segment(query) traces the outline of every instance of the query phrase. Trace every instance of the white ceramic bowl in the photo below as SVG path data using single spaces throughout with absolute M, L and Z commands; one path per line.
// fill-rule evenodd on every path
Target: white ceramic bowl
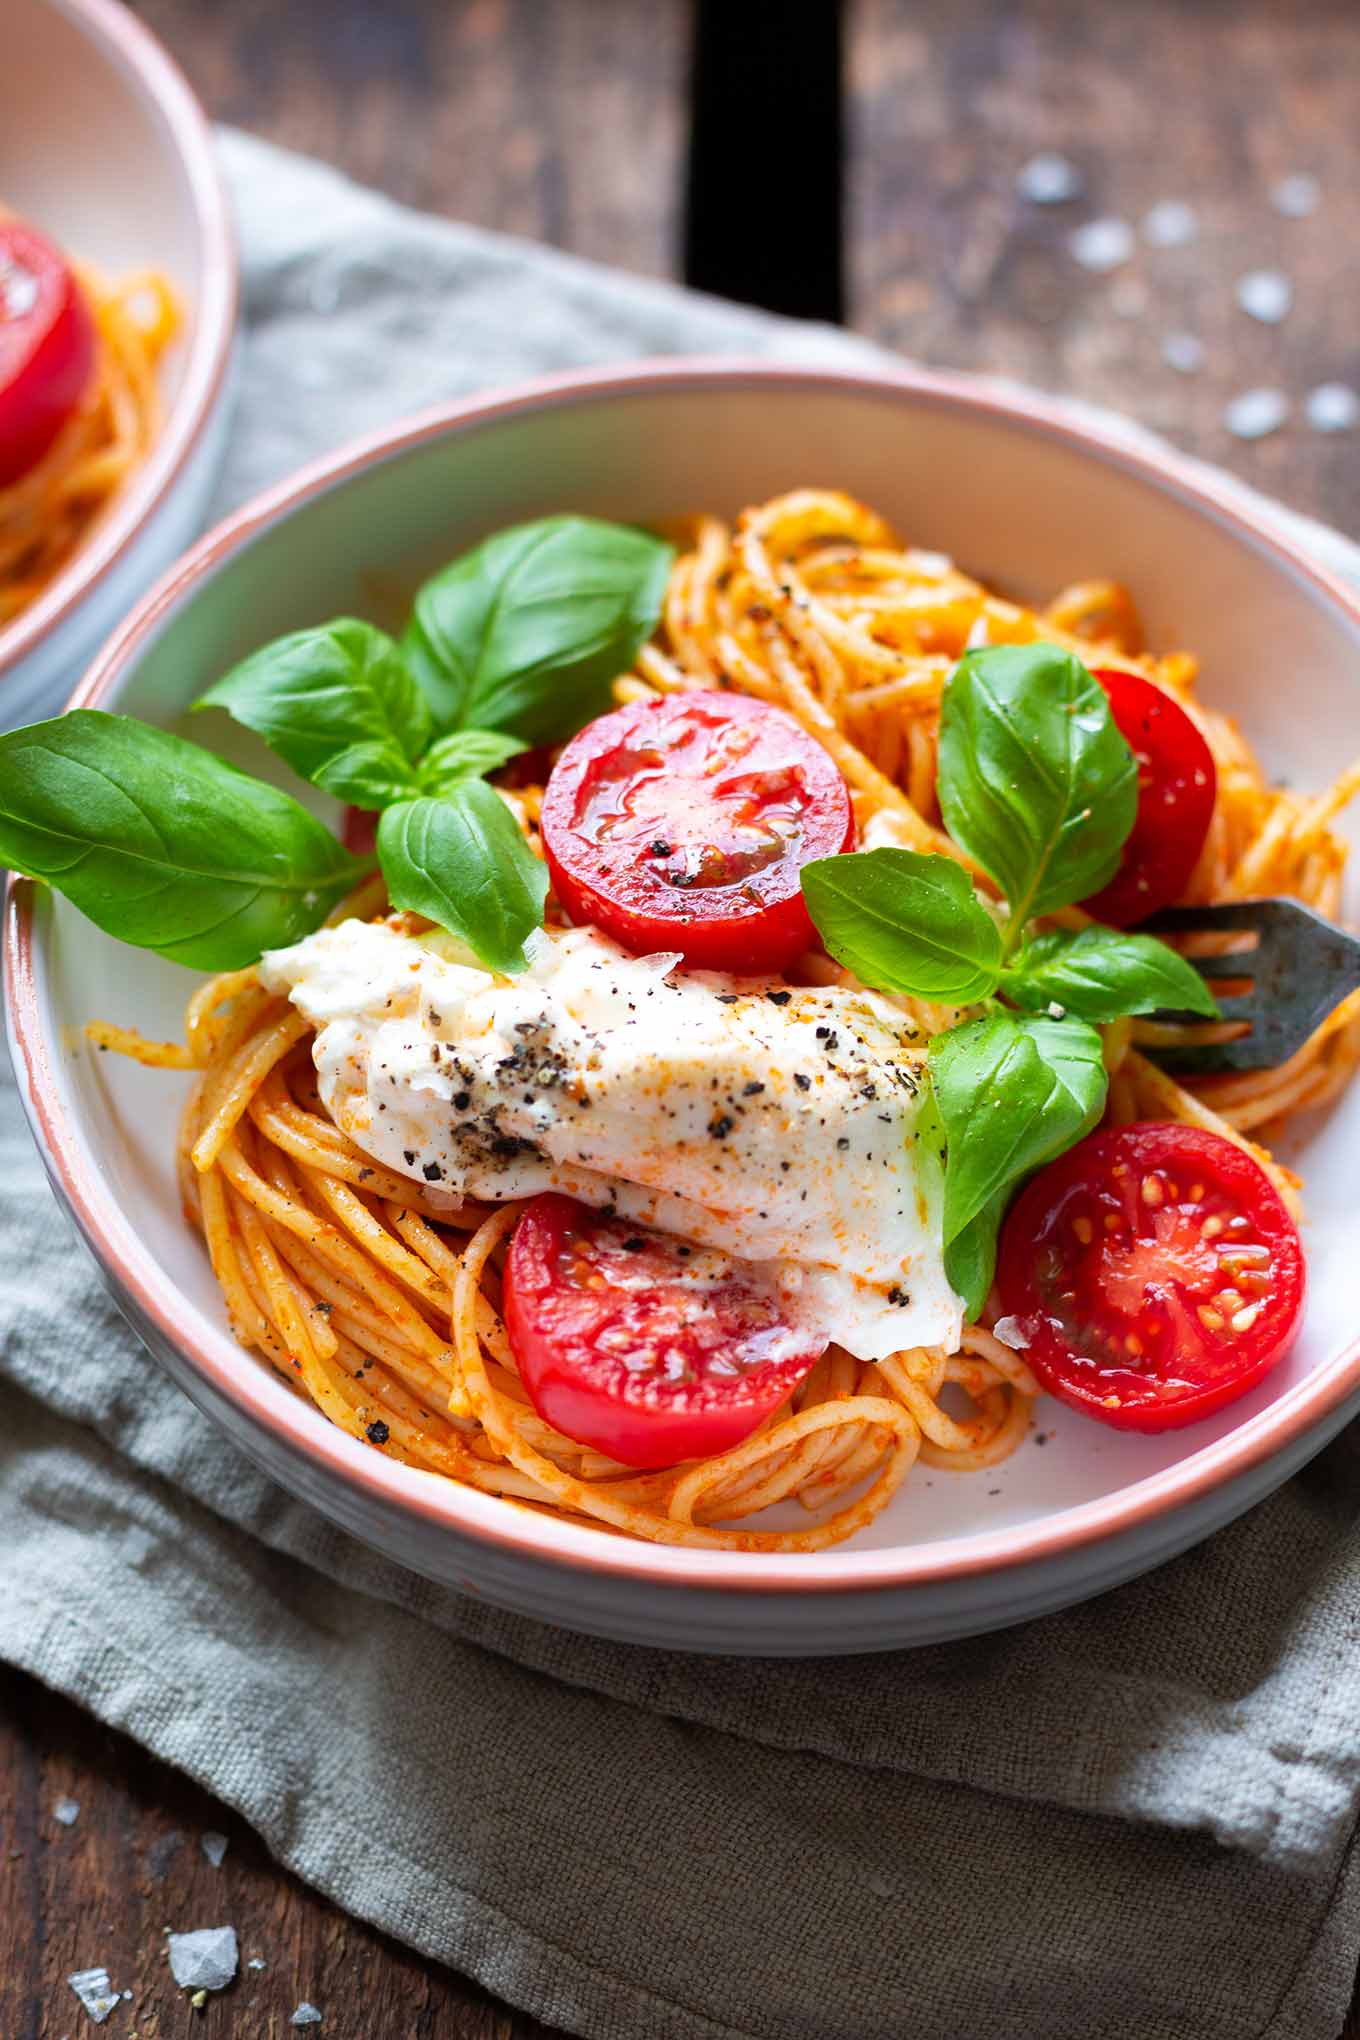
M 1007 1464 L 982 1477 L 918 1471 L 878 1522 L 851 1544 L 818 1555 L 762 1556 L 666 1549 L 551 1520 L 393 1463 L 335 1429 L 232 1341 L 204 1252 L 180 1216 L 171 1157 L 183 1081 L 85 1051 L 76 1029 L 96 1013 L 173 1036 L 191 980 L 182 970 L 107 942 L 62 901 L 21 883 L 12 894 L 6 941 L 7 988 L 16 1067 L 51 1175 L 130 1317 L 186 1392 L 283 1483 L 370 1544 L 446 1584 L 572 1627 L 663 1645 L 755 1654 L 849 1652 L 929 1641 L 1015 1621 L 1101 1590 L 1182 1550 L 1266 1494 L 1335 1433 L 1360 1400 L 1354 1156 L 1360 1141 L 1360 1090 L 1290 1149 L 1307 1178 L 1312 1286 L 1306 1328 L 1291 1357 L 1249 1398 L 1194 1430 L 1150 1439 L 1116 1433 L 1048 1404 L 1039 1431 Z M 734 364 L 652 365 L 558 381 L 448 409 L 334 457 L 249 507 L 205 540 L 147 600 L 98 660 L 77 699 L 166 722 L 239 655 L 283 629 L 363 606 L 374 583 L 408 578 L 506 522 L 566 507 L 645 522 L 700 505 L 727 511 L 799 483 L 840 484 L 885 511 L 905 533 L 1019 595 L 1037 598 L 1076 578 L 1110 572 L 1137 592 L 1154 643 L 1198 649 L 1208 698 L 1235 711 L 1282 777 L 1319 786 L 1360 746 L 1360 605 L 1170 458 L 1153 462 L 1030 403 L 1000 403 L 967 386 L 918 376 L 857 377 Z
M 225 446 L 237 285 L 235 242 L 226 196 L 204 115 L 181 74 L 154 38 L 117 0 L 4 0 L 0 10 L 0 203 L 29 220 L 67 250 L 110 274 L 159 267 L 173 280 L 183 302 L 186 328 L 162 362 L 165 426 L 152 455 L 107 508 L 73 558 L 39 598 L 0 631 L 0 728 L 58 709 L 93 651 L 198 531 Z

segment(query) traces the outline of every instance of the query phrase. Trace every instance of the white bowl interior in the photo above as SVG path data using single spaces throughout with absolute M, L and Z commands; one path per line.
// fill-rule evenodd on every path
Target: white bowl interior
M 172 278 L 186 310 L 186 330 L 163 360 L 163 385 L 168 399 L 178 391 L 201 295 L 201 250 L 188 186 L 170 123 L 142 77 L 55 0 L 4 0 L 4 119 L 0 126 L 0 203 L 24 216 L 74 256 L 113 276 L 156 267 Z
M 1112 574 L 1134 590 L 1154 646 L 1189 646 L 1201 656 L 1205 697 L 1235 712 L 1280 779 L 1320 788 L 1360 745 L 1360 631 L 1322 587 L 1234 521 L 1128 465 L 1022 420 L 908 392 L 892 396 L 827 385 L 712 386 L 696 384 L 554 401 L 437 436 L 361 469 L 255 536 L 170 609 L 107 706 L 168 723 L 232 661 L 274 633 L 345 610 L 391 619 L 393 592 L 499 524 L 568 507 L 646 523 L 703 507 L 727 512 L 798 483 L 840 485 L 884 511 L 912 541 L 951 553 L 970 570 L 1021 597 L 1040 598 L 1075 579 Z M 860 1541 L 864 1548 L 896 1549 L 1028 1524 L 1110 1495 L 1197 1452 L 1326 1368 L 1357 1329 L 1353 1157 L 1360 1142 L 1360 1091 L 1291 1138 L 1288 1157 L 1306 1176 L 1311 1287 L 1306 1329 L 1291 1357 L 1251 1398 L 1192 1431 L 1151 1439 L 1122 1436 L 1047 1403 L 1031 1441 L 990 1474 L 962 1477 L 921 1469 Z M 200 1336 L 224 1336 L 225 1318 L 205 1256 L 180 1215 L 171 1158 L 182 1081 L 87 1051 L 77 1030 L 95 1014 L 175 1037 L 192 980 L 185 971 L 115 945 L 59 900 L 41 904 L 38 928 L 39 993 L 66 1107 L 145 1251 L 171 1275 Z M 258 767 L 265 755 L 215 721 L 193 726 Z

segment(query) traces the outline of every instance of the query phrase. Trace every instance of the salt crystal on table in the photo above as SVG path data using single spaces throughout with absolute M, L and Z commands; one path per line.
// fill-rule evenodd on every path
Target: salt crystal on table
M 93 1967 L 68 1974 L 67 1981 L 94 2023 L 102 2023 L 121 2001 L 118 1991 L 112 1990 L 108 1970 L 102 1967 Z
M 1228 404 L 1223 415 L 1223 421 L 1228 431 L 1238 438 L 1251 441 L 1265 436 L 1282 426 L 1288 414 L 1288 399 L 1277 389 L 1262 387 L 1247 391 Z
M 1239 281 L 1236 288 L 1237 301 L 1242 310 L 1259 321 L 1272 324 L 1282 321 L 1292 306 L 1293 292 L 1289 279 L 1279 270 L 1262 269 L 1247 273 Z
M 1315 211 L 1320 201 L 1321 191 L 1317 179 L 1307 173 L 1293 173 L 1279 180 L 1272 188 L 1270 196 L 1273 207 L 1285 217 L 1294 218 L 1306 217 Z
M 1190 205 L 1182 201 L 1170 199 L 1155 204 L 1142 219 L 1142 235 L 1151 246 L 1162 248 L 1173 248 L 1188 245 L 1196 239 L 1198 231 L 1197 215 Z
M 225 1926 L 168 1935 L 168 1953 L 171 1970 L 176 1982 L 185 1989 L 221 1990 L 231 1983 L 237 1973 L 239 1957 L 236 1932 L 233 1927 Z
M 224 1834 L 217 1831 L 206 1831 L 201 1837 L 200 1845 L 203 1854 L 214 1867 L 220 1867 L 229 1848 L 229 1838 Z
M 1350 386 L 1339 383 L 1326 383 L 1313 389 L 1305 401 L 1305 415 L 1310 426 L 1319 432 L 1330 433 L 1350 430 L 1360 419 L 1360 395 Z
M 265 1959 L 257 1956 L 249 1959 L 247 1963 L 248 1968 L 254 1971 L 261 1971 L 265 1969 L 267 1965 Z
M 1075 260 L 1087 269 L 1102 273 L 1118 267 L 1132 255 L 1134 247 L 1133 232 L 1126 222 L 1113 218 L 1103 218 L 1085 223 L 1069 237 L 1068 247 Z
M 1196 335 L 1185 332 L 1176 332 L 1166 336 L 1162 345 L 1162 355 L 1167 364 L 1182 374 L 1195 374 L 1205 363 L 1205 347 Z
M 296 2027 L 322 2023 L 322 2015 L 319 2009 L 309 2002 L 305 2001 L 298 2005 L 291 2017 L 290 2024 Z
M 1035 155 L 1020 170 L 1016 179 L 1016 189 L 1021 197 L 1037 204 L 1054 204 L 1067 202 L 1079 196 L 1083 188 L 1081 172 L 1069 160 L 1054 152 L 1045 151 Z
M 81 1810 L 80 1802 L 71 1797 L 63 1797 L 57 1801 L 53 1809 L 53 1817 L 63 1825 L 72 1826 L 77 1821 Z

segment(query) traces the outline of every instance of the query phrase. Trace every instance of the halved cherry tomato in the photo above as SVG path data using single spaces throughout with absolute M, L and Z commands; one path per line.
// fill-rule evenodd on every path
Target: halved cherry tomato
M 1178 1123 L 1150 1122 L 1095 1133 L 1044 1169 L 1027 1186 L 1004 1223 L 997 1281 L 1004 1313 L 1018 1321 L 1028 1361 L 1051 1394 L 1116 1428 L 1154 1432 L 1195 1422 L 1247 1392 L 1282 1358 L 1298 1331 L 1305 1295 L 1305 1261 L 1297 1229 L 1278 1193 L 1254 1158 L 1216 1133 Z
M 1167 693 L 1139 674 L 1105 668 L 1094 673 L 1109 698 L 1114 721 L 1136 756 L 1140 794 L 1136 816 L 1116 874 L 1100 892 L 1082 902 L 1086 911 L 1103 921 L 1119 927 L 1134 925 L 1180 898 L 1199 857 L 1211 822 L 1216 798 L 1216 772 L 1211 751 L 1195 723 Z
M 92 314 L 75 277 L 58 251 L 35 231 L 13 222 L 0 224 L 0 487 L 13 481 L 37 463 L 79 403 L 93 372 L 95 338 Z
M 363 857 L 371 855 L 375 849 L 379 812 L 350 805 L 344 811 L 341 828 L 341 835 L 344 846 L 352 855 Z
M 776 1293 L 751 1269 L 719 1253 L 605 1217 L 571 1198 L 547 1192 L 530 1202 L 512 1234 L 503 1276 L 504 1323 L 527 1391 L 539 1415 L 570 1437 L 637 1468 L 657 1468 L 726 1451 L 750 1434 L 765 1416 L 788 1398 L 823 1350 L 822 1341 L 784 1321 Z
M 849 789 L 828 753 L 787 713 L 752 697 L 697 690 L 621 708 L 587 725 L 564 749 L 548 782 L 540 816 L 555 893 L 575 921 L 593 923 L 635 952 L 677 950 L 691 965 L 744 973 L 779 971 L 817 938 L 798 883 L 802 864 L 846 849 L 854 839 Z

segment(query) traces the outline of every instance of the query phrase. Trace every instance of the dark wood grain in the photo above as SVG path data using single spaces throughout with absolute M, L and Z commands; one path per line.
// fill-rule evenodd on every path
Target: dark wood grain
M 1223 403 L 1251 383 L 1278 383 L 1297 399 L 1320 380 L 1360 381 L 1353 309 L 1360 294 L 1360 153 L 1355 122 L 1360 53 L 1353 0 L 1143 0 L 1120 7 L 1073 0 L 855 0 L 847 6 L 850 318 L 866 333 L 938 364 L 1005 373 L 1117 406 L 1306 509 L 1360 530 L 1360 463 L 1355 435 L 1324 439 L 1296 420 L 1271 439 L 1246 447 L 1223 430 Z M 678 271 L 689 28 L 688 0 L 137 0 L 139 12 L 173 49 L 213 115 L 324 157 L 410 203 L 657 275 Z M 64 1979 L 72 1968 L 103 1962 L 135 1998 L 101 2030 L 161 2040 L 193 2020 L 164 1962 L 163 1927 L 229 1922 L 268 1965 L 209 2003 L 195 2032 L 286 2040 L 292 2008 L 305 1997 L 323 2008 L 327 2040 L 544 2040 L 545 2029 L 339 1912 L 275 1866 L 245 1824 L 184 1779 L 16 1673 L 0 1673 L 0 2035 L 5 2040 L 62 2040 L 87 2024 Z M 1204 228 L 1194 248 L 1140 254 L 1111 278 L 1088 276 L 1065 250 L 1072 226 L 1100 211 L 1133 220 L 1168 195 L 1195 202 Z M 1039 147 L 1063 150 L 1086 172 L 1086 202 L 1042 211 L 1015 198 L 1015 171 Z M 1288 269 L 1297 305 L 1282 328 L 1255 326 L 1232 302 L 1235 278 L 1264 263 Z M 1312 220 L 1284 222 L 1266 203 L 1271 181 L 1298 168 L 1320 177 L 1325 204 Z M 1201 375 L 1182 379 L 1160 361 L 1160 341 L 1174 327 L 1198 332 L 1208 355 Z M 755 234 L 780 185 L 774 163 L 768 188 L 735 194 Z M 215 1871 L 198 1845 L 205 1827 L 230 1835 L 227 1861 Z M 75 1827 L 60 1827 L 51 1809 L 67 1793 L 82 1804 Z
M 1353 1 L 1143 0 L 1124 5 L 1084 5 L 1081 0 L 956 0 L 930 11 L 911 0 L 858 0 L 851 46 L 851 283 L 855 322 L 884 342 L 939 365 L 1001 373 L 1114 406 L 1304 509 L 1360 531 L 1360 462 L 1355 434 L 1319 435 L 1302 422 L 1301 401 L 1311 386 L 1336 379 L 1360 386 L 1360 343 L 1349 307 L 1360 303 L 1360 160 L 1355 113 L 1360 87 L 1360 22 Z M 1069 232 L 1084 219 L 1110 214 L 1136 224 L 1151 205 L 1169 196 L 1194 203 L 1201 218 L 1199 241 L 1178 250 L 1147 249 L 1107 277 L 1084 272 L 1066 250 Z M 1026 205 L 1015 195 L 1015 171 L 1038 149 L 1058 149 L 1086 174 L 1085 201 L 1049 207 Z M 1248 387 L 1276 384 L 1295 399 L 1295 416 L 1282 431 L 1251 445 L 1235 440 L 1221 423 L 1225 402 Z M 1237 308 L 1233 285 L 1246 270 L 1279 265 L 1295 282 L 1295 307 L 1281 326 L 1260 325 Z M 1284 220 L 1268 204 L 1271 184 L 1298 169 L 1318 176 L 1324 203 L 1309 220 Z M 1160 359 L 1162 338 L 1176 328 L 1195 332 L 1207 349 L 1203 372 L 1183 377 Z

